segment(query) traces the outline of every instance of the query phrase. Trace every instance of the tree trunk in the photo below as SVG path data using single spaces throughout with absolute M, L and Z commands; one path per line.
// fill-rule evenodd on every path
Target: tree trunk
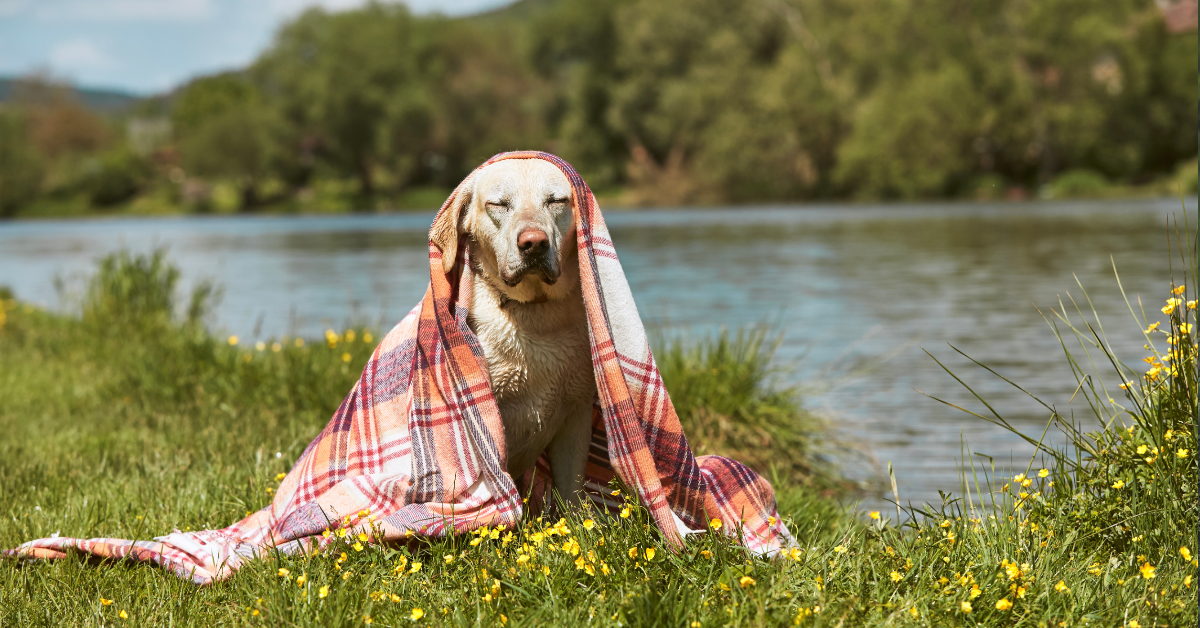
M 242 183 L 241 196 L 241 202 L 240 211 L 244 213 L 252 211 L 259 203 L 256 183 L 253 179 Z
M 360 192 L 362 196 L 368 198 L 373 197 L 375 191 L 371 171 L 372 169 L 369 157 L 363 156 L 358 161 L 358 176 L 360 184 Z

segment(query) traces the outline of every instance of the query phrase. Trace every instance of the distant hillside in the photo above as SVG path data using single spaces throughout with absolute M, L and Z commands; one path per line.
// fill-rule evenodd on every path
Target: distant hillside
M 90 109 L 106 113 L 123 111 L 142 98 L 130 93 L 116 90 L 74 87 L 76 93 L 83 104 Z M 0 102 L 6 102 L 11 98 L 14 84 L 17 80 L 10 78 L 0 78 Z

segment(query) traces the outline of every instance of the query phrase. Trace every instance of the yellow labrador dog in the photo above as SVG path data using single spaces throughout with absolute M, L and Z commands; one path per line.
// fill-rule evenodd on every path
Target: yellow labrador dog
M 596 393 L 585 310 L 580 285 L 570 182 L 556 166 L 542 159 L 509 159 L 489 165 L 465 181 L 454 206 L 434 223 L 430 235 L 443 252 L 446 272 L 453 268 L 459 233 L 470 234 L 474 280 L 468 320 L 486 355 L 491 386 L 497 400 L 504 426 L 508 457 L 507 470 L 516 479 L 532 467 L 543 450 L 548 454 L 554 487 L 568 503 L 578 503 L 591 433 L 592 403 Z

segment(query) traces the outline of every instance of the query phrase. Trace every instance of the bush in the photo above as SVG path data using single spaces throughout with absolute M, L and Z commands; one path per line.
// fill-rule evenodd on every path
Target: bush
M 151 174 L 150 165 L 142 157 L 128 150 L 118 150 L 99 157 L 89 163 L 83 181 L 83 186 L 91 204 L 98 207 L 106 207 L 118 204 L 134 197 L 149 181 Z
M 720 454 L 736 459 L 768 476 L 779 474 L 788 484 L 798 484 L 836 492 L 846 491 L 850 486 L 828 463 L 819 458 L 820 435 L 827 431 L 823 420 L 804 409 L 796 387 L 780 387 L 775 380 L 782 372 L 771 363 L 778 343 L 769 341 L 766 328 L 739 331 L 732 336 L 726 329 L 715 337 L 694 341 L 679 337 L 659 340 L 655 360 L 690 444 L 697 455 Z
M 1198 167 L 1197 160 L 1194 159 L 1181 165 L 1177 170 L 1176 178 L 1182 188 L 1184 194 L 1196 195 L 1200 189 L 1200 172 L 1198 172 Z M 1179 190 L 1173 190 L 1174 193 Z
M 1101 174 L 1095 171 L 1086 169 L 1071 169 L 1057 176 L 1050 185 L 1051 194 L 1053 198 L 1093 198 L 1103 196 L 1110 186 L 1106 178 Z

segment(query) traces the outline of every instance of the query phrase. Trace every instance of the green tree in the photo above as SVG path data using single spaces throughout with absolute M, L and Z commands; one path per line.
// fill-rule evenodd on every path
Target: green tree
M 171 111 L 173 130 L 178 140 L 183 164 L 186 169 L 201 176 L 227 178 L 237 181 L 241 197 L 241 210 L 248 211 L 259 205 L 258 188 L 262 180 L 269 174 L 275 139 L 272 134 L 276 126 L 273 114 L 263 103 L 256 87 L 243 75 L 228 73 L 195 80 L 182 90 Z
M 22 116 L 18 113 L 0 108 L 0 217 L 11 217 L 24 205 L 35 198 L 41 187 L 44 169 L 41 161 L 28 138 L 28 130 Z

